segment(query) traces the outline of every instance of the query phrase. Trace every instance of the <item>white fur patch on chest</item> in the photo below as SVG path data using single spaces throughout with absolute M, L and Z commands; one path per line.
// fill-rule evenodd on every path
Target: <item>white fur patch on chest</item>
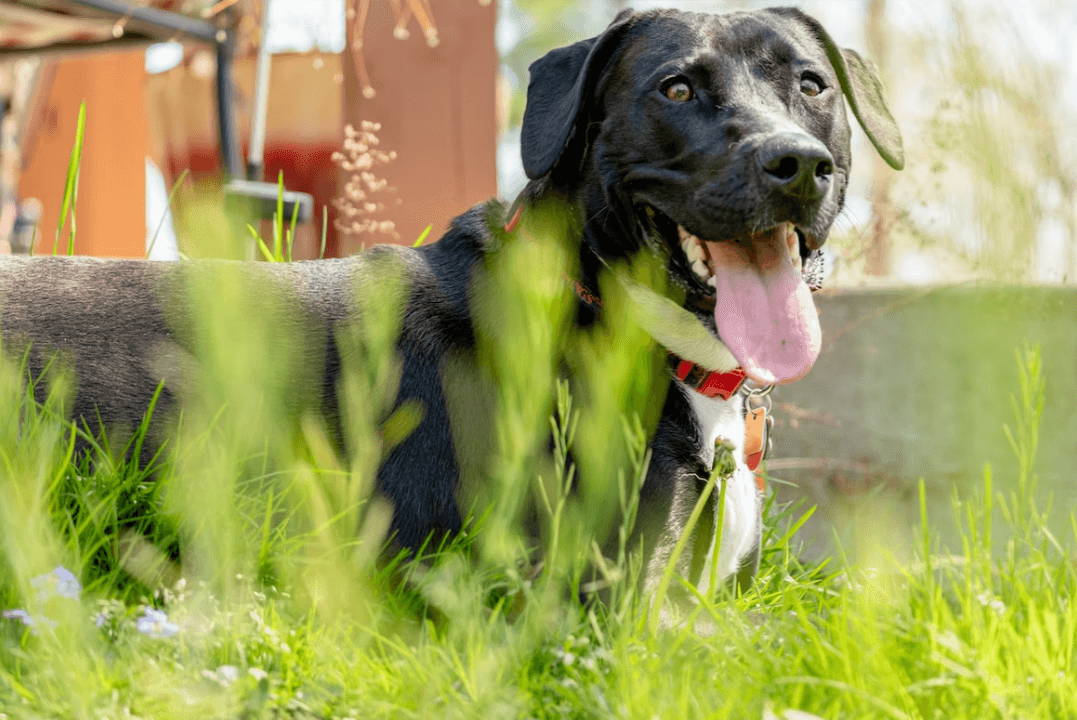
M 708 398 L 678 382 L 684 390 L 694 413 L 701 444 L 698 450 L 700 459 L 708 470 L 712 468 L 715 455 L 715 443 L 721 438 L 733 444 L 737 467 L 726 491 L 725 507 L 718 564 L 718 580 L 723 581 L 737 572 L 745 556 L 753 550 L 758 540 L 760 525 L 760 499 L 754 476 L 744 462 L 743 448 L 745 439 L 745 428 L 743 410 L 743 397 L 738 393 L 727 401 L 716 398 Z M 705 594 L 709 589 L 710 571 L 715 544 L 712 538 L 699 588 Z M 717 528 L 718 510 L 716 501 L 714 522 Z M 713 491 L 717 496 L 721 487 L 716 486 Z

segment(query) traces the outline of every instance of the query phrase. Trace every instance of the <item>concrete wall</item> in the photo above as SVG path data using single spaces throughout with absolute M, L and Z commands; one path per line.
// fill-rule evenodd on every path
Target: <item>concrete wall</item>
M 775 450 L 768 468 L 776 478 L 795 483 L 796 487 L 774 483 L 782 500 L 804 498 L 820 507 L 803 536 L 816 544 L 809 554 L 823 554 L 833 550 L 831 525 L 856 546 L 880 542 L 899 549 L 909 538 L 909 528 L 919 522 L 917 480 L 925 478 L 933 519 L 947 536 L 952 487 L 965 495 L 982 485 L 985 462 L 992 465 L 996 490 L 1008 492 L 1015 484 L 1017 465 L 1002 426 L 1016 427 L 1010 397 L 1020 397 L 1019 373 L 1014 353 L 1027 345 L 1039 344 L 1047 388 L 1040 431 L 1038 471 L 1041 500 L 1054 493 L 1056 528 L 1074 544 L 1067 517 L 1077 504 L 1077 295 L 1077 288 L 969 286 L 951 288 L 825 291 L 816 295 L 824 333 L 824 351 L 806 379 L 775 391 Z

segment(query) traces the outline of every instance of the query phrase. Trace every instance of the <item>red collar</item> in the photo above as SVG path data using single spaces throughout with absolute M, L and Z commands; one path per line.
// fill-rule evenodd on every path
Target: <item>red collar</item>
M 746 372 L 740 367 L 725 372 L 711 371 L 671 353 L 669 353 L 669 362 L 675 377 L 686 385 L 708 398 L 719 397 L 723 400 L 729 400 L 740 388 L 747 377 Z M 589 291 L 578 281 L 570 280 L 580 300 L 594 309 L 602 306 L 601 300 Z M 513 233 L 522 217 L 523 204 L 519 203 L 504 228 L 507 233 Z
M 669 352 L 669 364 L 674 376 L 686 385 L 708 398 L 719 397 L 723 400 L 729 400 L 740 389 L 747 377 L 746 373 L 740 366 L 726 372 L 712 371 Z M 578 281 L 570 279 L 578 298 L 593 309 L 600 308 L 602 304 L 600 299 L 588 290 Z
M 708 398 L 719 397 L 723 400 L 729 400 L 741 387 L 747 377 L 746 373 L 741 367 L 725 372 L 711 371 L 671 353 L 669 357 L 674 376 L 685 384 Z

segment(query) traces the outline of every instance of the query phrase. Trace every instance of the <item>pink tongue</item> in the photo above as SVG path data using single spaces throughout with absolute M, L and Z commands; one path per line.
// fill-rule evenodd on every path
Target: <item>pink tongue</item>
M 810 291 L 790 259 L 784 224 L 771 231 L 752 236 L 747 243 L 729 242 L 707 242 L 717 289 L 715 320 L 720 337 L 750 377 L 759 382 L 781 384 L 797 380 L 809 371 L 819 354 L 821 346 L 821 329 Z

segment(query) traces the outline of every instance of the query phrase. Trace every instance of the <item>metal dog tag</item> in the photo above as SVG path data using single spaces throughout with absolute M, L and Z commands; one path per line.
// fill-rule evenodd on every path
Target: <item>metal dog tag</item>
M 755 471 L 766 454 L 769 437 L 769 427 L 767 414 L 765 408 L 760 407 L 750 410 L 747 414 L 745 420 L 745 440 L 744 447 L 745 461 L 750 470 Z

